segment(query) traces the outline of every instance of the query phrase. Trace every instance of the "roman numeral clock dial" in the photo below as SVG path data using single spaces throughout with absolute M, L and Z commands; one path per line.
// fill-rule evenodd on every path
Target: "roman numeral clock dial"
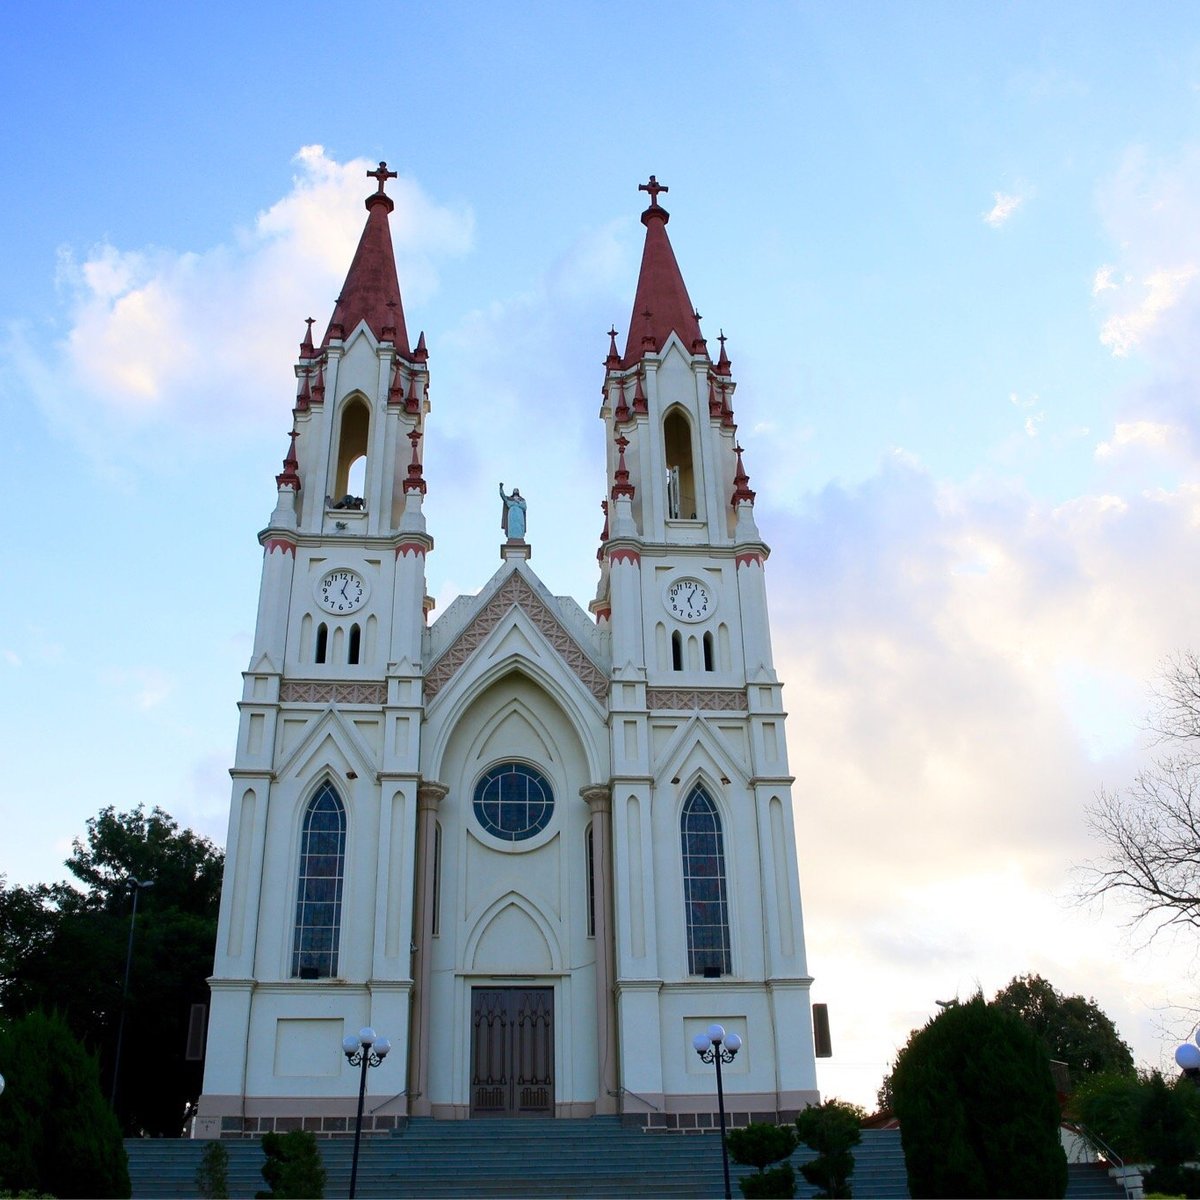
M 667 589 L 665 600 L 668 611 L 678 619 L 689 623 L 703 620 L 711 614 L 715 607 L 714 598 L 707 585 L 696 579 L 686 578 L 673 582 Z

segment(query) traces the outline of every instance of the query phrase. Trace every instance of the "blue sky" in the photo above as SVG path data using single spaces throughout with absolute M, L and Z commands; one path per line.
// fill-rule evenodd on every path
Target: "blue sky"
M 608 325 L 627 326 L 641 241 L 639 184 L 652 172 L 669 185 L 670 235 L 710 344 L 724 327 L 739 384 L 738 415 L 770 560 L 777 660 L 785 680 L 814 996 L 831 1004 L 837 1058 L 821 1067 L 824 1089 L 866 1103 L 895 1049 L 941 998 L 1035 970 L 1102 1003 L 1148 1065 L 1168 1057 L 1194 986 L 1194 946 L 1130 939 L 1120 910 L 1084 911 L 1071 903 L 1074 866 L 1092 854 L 1083 812 L 1100 783 L 1121 784 L 1142 760 L 1147 686 L 1165 655 L 1196 642 L 1197 336 L 1200 330 L 1200 34 L 1184 4 L 738 4 L 91 6 L 45 3 L 6 20 L 0 375 L 10 586 L 0 595 L 5 831 L 0 868 L 14 883 L 57 877 L 71 838 L 102 805 L 156 804 L 222 841 L 239 681 L 249 656 L 263 527 L 289 428 L 293 356 L 307 315 L 326 322 L 363 220 L 366 166 L 384 157 L 399 172 L 393 228 L 409 327 L 430 339 L 433 408 L 426 448 L 431 589 L 441 603 L 480 586 L 496 567 L 495 481 L 529 496 L 533 564 L 555 591 L 590 598 L 603 478 L 598 398 Z

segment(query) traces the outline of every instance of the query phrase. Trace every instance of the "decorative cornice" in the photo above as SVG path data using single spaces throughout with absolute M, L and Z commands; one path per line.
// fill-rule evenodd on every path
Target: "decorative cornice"
M 513 607 L 520 607 L 567 665 L 597 700 L 604 704 L 607 697 L 608 683 L 606 676 L 592 661 L 579 644 L 558 620 L 526 580 L 515 569 L 493 596 L 430 668 L 424 678 L 424 695 L 430 700 L 453 677 Z
M 415 541 L 405 541 L 398 544 L 395 549 L 395 557 L 398 559 L 406 554 L 411 553 L 417 557 L 422 557 L 426 555 L 428 547 L 423 543 Z
M 332 703 L 383 706 L 387 699 L 387 685 L 383 683 L 306 680 L 284 680 L 280 686 L 280 703 Z
M 622 561 L 627 561 L 634 565 L 640 566 L 641 555 L 638 551 L 630 548 L 622 547 L 614 550 L 610 553 L 610 563 L 614 565 Z
M 765 557 L 760 551 L 748 551 L 737 554 L 735 562 L 737 568 L 747 567 L 756 563 L 761 567 L 765 561 Z
M 749 711 L 745 690 L 738 689 L 647 687 L 646 694 L 648 709 L 696 710 L 709 712 L 722 711 Z
M 271 537 L 264 544 L 265 553 L 269 554 L 276 550 L 280 550 L 286 554 L 295 555 L 296 545 L 295 541 L 282 537 Z

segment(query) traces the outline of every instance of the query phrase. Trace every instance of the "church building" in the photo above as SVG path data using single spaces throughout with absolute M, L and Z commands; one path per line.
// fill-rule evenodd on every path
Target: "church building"
M 611 330 L 595 446 L 606 473 L 605 525 L 597 552 L 600 583 L 588 608 L 549 592 L 531 568 L 523 497 L 500 490 L 505 523 L 499 570 L 435 617 L 426 587 L 426 558 L 456 531 L 426 528 L 423 448 L 434 438 L 425 334 L 411 343 L 393 254 L 386 164 L 380 163 L 361 238 L 323 338 L 300 344 L 292 432 L 267 529 L 254 646 L 242 693 L 204 1079 L 195 1133 L 230 1137 L 301 1127 L 329 1134 L 353 1129 L 360 1071 L 346 1062 L 341 1040 L 368 1025 L 392 1043 L 387 1059 L 368 1075 L 365 1130 L 386 1130 L 405 1117 L 574 1117 L 618 1113 L 664 1128 L 709 1125 L 716 1106 L 714 1070 L 693 1049 L 693 1038 L 717 1021 L 744 1043 L 723 1073 L 728 1112 L 783 1121 L 818 1097 L 781 684 L 773 666 L 764 576 L 766 556 L 734 419 L 735 382 L 724 343 L 713 361 L 668 237 L 662 185 L 650 176 L 643 256 L 623 351 Z

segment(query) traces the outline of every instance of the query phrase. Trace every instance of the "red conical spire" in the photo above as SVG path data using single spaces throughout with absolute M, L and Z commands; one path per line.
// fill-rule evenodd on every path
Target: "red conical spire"
M 302 359 L 310 359 L 315 357 L 315 351 L 312 339 L 312 327 L 315 322 L 315 318 L 306 318 L 306 330 L 303 341 L 300 345 L 299 356 Z
M 610 369 L 620 368 L 621 364 L 621 359 L 617 349 L 616 341 L 617 333 L 615 326 L 611 326 L 608 334 L 610 338 L 610 348 L 605 363 L 606 367 Z
M 418 492 L 425 494 L 427 490 L 427 485 L 423 477 L 423 468 L 418 455 L 418 443 L 422 435 L 419 431 L 414 429 L 408 435 L 412 448 L 412 455 L 403 487 L 404 492 Z
M 308 411 L 311 402 L 310 369 L 304 368 L 302 376 L 302 382 L 295 406 L 298 411 Z
M 622 435 L 618 435 L 615 440 L 619 453 L 619 458 L 617 468 L 615 472 L 615 481 L 611 491 L 611 496 L 614 500 L 620 496 L 626 496 L 632 499 L 635 494 L 635 487 L 630 482 L 630 473 L 626 465 L 625 456 L 625 448 L 630 444 L 629 440 Z
M 344 337 L 350 334 L 361 320 L 365 320 L 376 338 L 384 340 L 384 329 L 395 332 L 390 338 L 404 357 L 409 357 L 409 348 L 388 220 L 395 203 L 383 191 L 386 179 L 396 177 L 396 173 L 388 170 L 385 162 L 380 162 L 378 169 L 366 173 L 378 181 L 378 189 L 365 200 L 368 217 L 322 345 L 327 345 L 332 337 Z
M 748 487 L 749 478 L 742 461 L 743 448 L 738 443 L 734 448 L 737 458 L 736 470 L 734 479 L 735 489 L 731 498 L 731 505 L 735 506 L 741 501 L 749 501 L 752 505 L 755 501 L 756 493 Z
M 290 433 L 290 443 L 287 455 L 283 461 L 284 472 L 276 476 L 277 487 L 289 487 L 297 491 L 301 488 L 301 483 L 298 473 L 298 460 L 296 454 L 296 440 L 298 432 L 294 426 Z
M 718 340 L 721 346 L 721 349 L 718 361 L 714 369 L 719 375 L 728 376 L 731 372 L 731 363 L 727 355 L 725 342 L 728 340 L 721 329 Z
M 703 342 L 695 309 L 689 297 L 666 231 L 669 213 L 657 203 L 659 193 L 669 190 L 651 175 L 649 182 L 638 187 L 650 194 L 651 204 L 640 217 L 647 230 L 638 282 L 623 363 L 627 368 L 640 359 L 647 349 L 661 349 L 671 332 L 675 332 L 686 347 L 693 349 Z

